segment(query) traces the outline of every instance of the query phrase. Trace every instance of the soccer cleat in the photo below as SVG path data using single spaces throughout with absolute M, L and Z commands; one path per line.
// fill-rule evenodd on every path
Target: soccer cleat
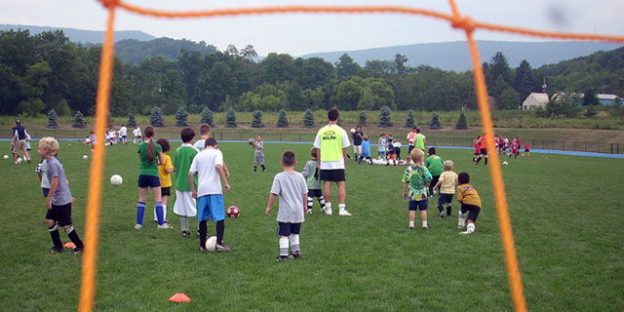
M 228 252 L 230 251 L 230 247 L 228 245 L 224 244 L 217 244 L 215 247 L 215 251 L 218 252 Z
M 63 252 L 63 248 L 59 248 L 61 249 L 54 247 L 56 246 L 52 246 L 49 251 L 50 251 L 51 255 L 52 254 L 62 253 Z
M 278 263 L 280 263 L 287 262 L 289 258 L 288 256 L 278 256 L 276 259 Z
M 302 253 L 299 250 L 291 252 L 291 256 L 295 259 L 297 259 L 301 257 L 302 255 Z
M 323 212 L 327 215 L 330 216 L 333 214 L 332 209 L 330 208 L 325 208 Z
M 423 229 L 429 229 L 428 225 L 424 225 L 423 223 L 422 228 Z
M 339 216 L 352 216 L 352 214 L 345 209 L 341 209 L 340 211 L 339 209 Z
M 158 225 L 157 228 L 157 229 L 161 230 L 162 229 L 172 229 L 174 228 L 167 223 L 163 223 L 162 225 Z
M 311 215 L 312 213 L 312 209 L 308 209 L 307 212 L 308 215 Z
M 83 249 L 84 248 L 76 247 L 72 250 L 72 253 L 76 255 L 82 253 Z
M 190 232 L 188 231 L 182 231 L 182 236 L 184 237 L 188 237 L 190 236 Z
M 408 229 L 413 230 L 415 229 L 415 226 L 414 225 L 410 225 L 409 224 Z
M 136 224 L 134 227 L 134 229 L 138 230 L 142 229 L 142 225 L 140 224 Z
M 468 235 L 474 233 L 471 231 L 465 230 L 467 231 L 463 231 L 458 234 L 462 235 Z

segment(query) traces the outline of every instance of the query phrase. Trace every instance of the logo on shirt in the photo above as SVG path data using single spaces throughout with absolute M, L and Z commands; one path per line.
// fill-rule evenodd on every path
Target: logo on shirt
M 333 130 L 328 130 L 324 132 L 322 138 L 324 140 L 336 140 L 336 132 Z

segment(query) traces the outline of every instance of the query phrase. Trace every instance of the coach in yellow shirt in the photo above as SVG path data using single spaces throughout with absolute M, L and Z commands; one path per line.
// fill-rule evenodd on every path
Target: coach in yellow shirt
M 345 202 L 346 198 L 345 171 L 345 165 L 344 158 L 347 153 L 347 149 L 350 145 L 349 138 L 346 131 L 336 124 L 340 113 L 335 109 L 328 110 L 328 124 L 319 130 L 315 139 L 313 146 L 319 150 L 319 158 L 320 178 L 323 182 L 323 195 L 326 202 L 324 212 L 327 215 L 332 215 L 331 190 L 331 183 L 336 182 L 338 190 L 339 210 L 339 216 L 352 216 L 347 210 Z

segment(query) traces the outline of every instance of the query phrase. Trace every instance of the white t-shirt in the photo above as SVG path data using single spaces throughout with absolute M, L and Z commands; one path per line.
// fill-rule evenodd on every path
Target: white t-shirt
M 339 161 L 321 161 L 320 170 L 328 170 L 345 169 L 344 158 L 343 156 Z M 347 133 L 343 128 L 339 127 L 342 133 L 342 148 L 348 148 L 351 144 L 349 140 L 349 137 Z M 315 139 L 313 146 L 320 149 L 321 147 L 321 131 L 319 131 Z M 322 154 L 322 149 L 321 152 Z
M 120 128 L 119 131 L 119 135 L 122 136 L 127 136 L 127 128 L 124 126 Z
M 196 141 L 193 146 L 201 152 L 202 151 L 205 149 L 205 139 L 200 139 Z
M 217 169 L 217 165 L 223 166 L 223 155 L 220 150 L 213 148 L 206 148 L 195 156 L 190 167 L 189 172 L 198 175 L 197 197 L 208 195 L 222 194 L 222 189 L 221 180 Z
M 277 221 L 287 223 L 300 223 L 304 222 L 304 199 L 303 197 L 308 191 L 304 175 L 298 172 L 279 172 L 274 178 L 270 193 L 277 195 L 279 198 L 279 208 L 277 216 Z
M 136 138 L 137 137 L 141 136 L 141 130 L 140 128 L 136 128 L 133 130 L 133 134 Z

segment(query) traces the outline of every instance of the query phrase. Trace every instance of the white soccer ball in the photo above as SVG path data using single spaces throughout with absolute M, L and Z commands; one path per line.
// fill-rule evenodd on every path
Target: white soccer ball
M 85 144 L 90 144 L 91 142 L 92 141 L 88 138 L 85 139 Z
M 350 131 L 350 133 L 353 133 L 351 134 L 355 133 L 356 130 L 353 128 L 351 128 Z
M 83 155 L 82 159 L 84 160 L 88 159 L 88 155 Z
M 206 241 L 204 246 L 207 251 L 211 251 L 211 252 L 216 250 L 216 246 L 217 240 L 216 236 L 210 236 Z
M 22 163 L 23 161 L 24 160 L 20 157 L 21 158 L 17 158 L 16 162 L 18 163 Z
M 505 162 L 504 160 L 503 165 L 507 166 L 509 164 L 506 160 Z
M 122 184 L 123 183 L 123 179 L 120 175 L 116 174 L 110 177 L 110 183 L 115 186 L 118 186 Z
M 8 155 L 4 155 L 3 158 L 4 160 L 8 160 L 9 158 L 9 156 Z

